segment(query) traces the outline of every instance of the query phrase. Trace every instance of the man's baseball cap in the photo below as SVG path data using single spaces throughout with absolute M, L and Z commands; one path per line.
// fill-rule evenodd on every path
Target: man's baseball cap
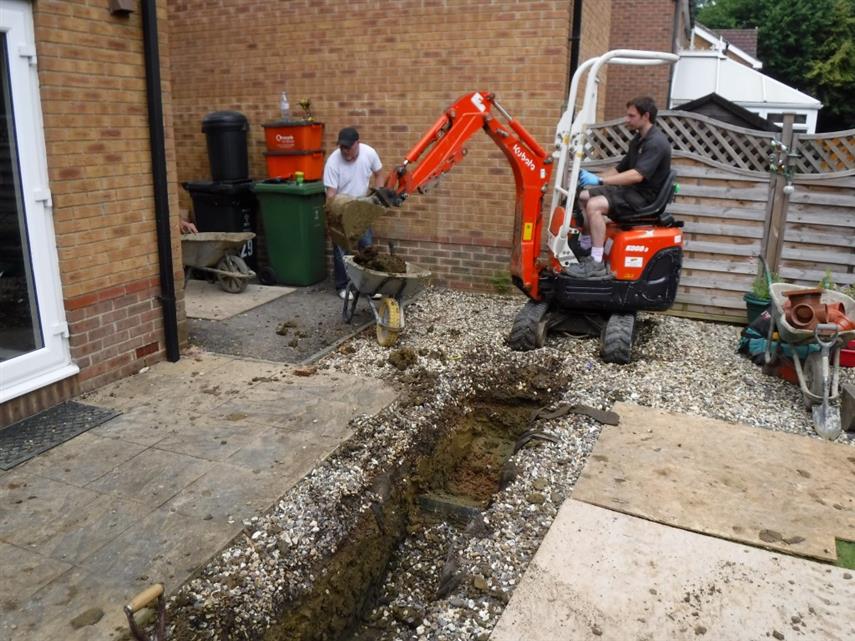
M 349 147 L 359 140 L 358 130 L 352 127 L 347 127 L 340 130 L 338 137 L 337 144 L 339 146 Z

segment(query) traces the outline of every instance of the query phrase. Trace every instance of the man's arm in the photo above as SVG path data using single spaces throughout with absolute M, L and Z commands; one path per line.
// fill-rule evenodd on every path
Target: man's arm
M 325 193 L 326 199 L 327 201 L 331 200 L 335 197 L 337 193 L 337 189 L 336 188 L 327 186 L 325 189 Z
M 378 189 L 384 186 L 384 183 L 382 179 L 382 170 L 378 170 L 373 173 L 373 186 Z
M 630 169 L 619 173 L 616 169 L 612 168 L 600 176 L 603 185 L 627 186 L 637 184 L 643 181 L 644 177 L 635 169 Z

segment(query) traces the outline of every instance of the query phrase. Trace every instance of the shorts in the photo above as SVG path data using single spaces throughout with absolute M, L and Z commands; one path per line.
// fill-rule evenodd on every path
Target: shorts
M 608 185 L 587 188 L 591 197 L 602 196 L 606 198 L 609 204 L 608 217 L 617 222 L 626 217 L 635 216 L 639 210 L 653 202 L 654 198 L 650 198 L 644 193 L 632 187 Z

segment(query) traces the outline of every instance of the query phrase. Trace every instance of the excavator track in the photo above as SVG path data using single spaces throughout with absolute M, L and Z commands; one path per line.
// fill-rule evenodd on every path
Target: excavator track
M 509 339 L 510 347 L 516 351 L 529 351 L 544 346 L 547 330 L 547 316 L 550 304 L 543 302 L 528 301 L 518 313 L 515 318 Z

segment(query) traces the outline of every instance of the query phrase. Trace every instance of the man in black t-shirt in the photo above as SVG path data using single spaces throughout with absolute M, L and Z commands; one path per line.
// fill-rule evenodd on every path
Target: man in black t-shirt
M 583 169 L 579 177 L 579 186 L 586 188 L 579 195 L 579 204 L 585 216 L 585 232 L 579 238 L 582 249 L 591 248 L 591 256 L 583 259 L 579 264 L 568 267 L 566 272 L 571 276 L 588 279 L 611 279 L 611 273 L 603 259 L 606 230 L 605 215 L 619 223 L 622 217 L 633 215 L 640 209 L 654 201 L 670 173 L 671 148 L 669 140 L 655 123 L 657 108 L 651 97 L 639 97 L 628 102 L 624 121 L 627 127 L 636 134 L 630 143 L 627 154 L 616 167 L 610 169 L 600 176 Z

